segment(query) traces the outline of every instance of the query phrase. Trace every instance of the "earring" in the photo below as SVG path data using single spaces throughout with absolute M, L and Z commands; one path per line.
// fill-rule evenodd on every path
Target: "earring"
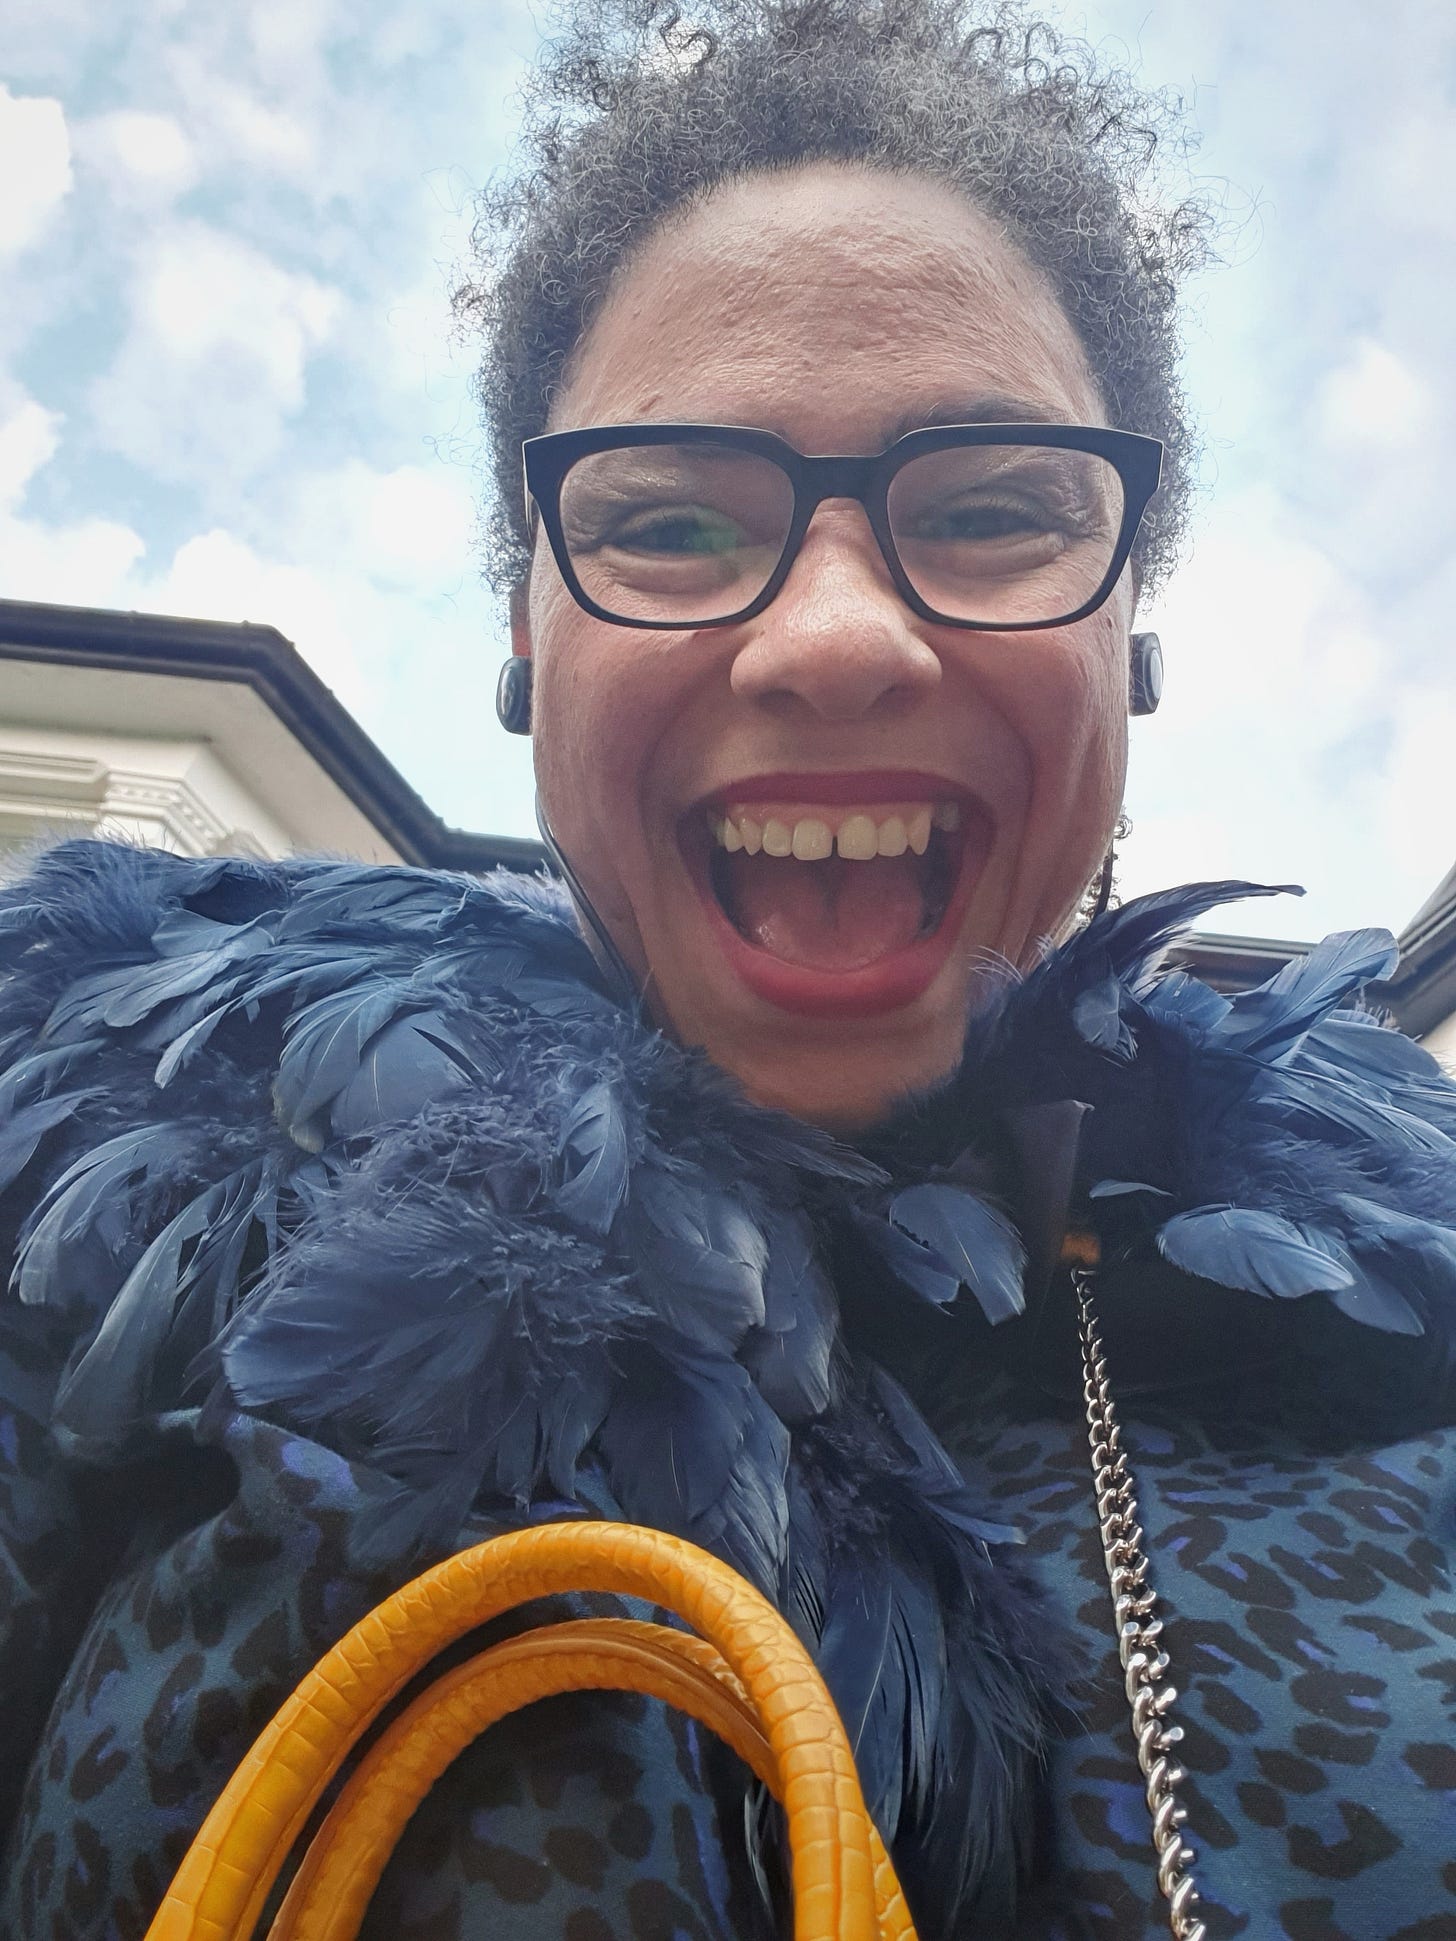
M 1163 691 L 1164 663 L 1159 637 L 1155 632 L 1141 632 L 1130 635 L 1129 713 L 1134 716 L 1148 716 L 1156 711 Z
M 496 694 L 496 711 L 501 724 L 510 734 L 529 735 L 531 731 L 533 665 L 530 659 L 513 654 L 504 663 L 499 676 Z
M 1126 841 L 1132 831 L 1132 823 L 1125 809 L 1120 809 L 1111 839 L 1098 873 L 1086 887 L 1078 914 L 1081 922 L 1085 924 L 1104 914 L 1113 902 L 1116 889 L 1116 870 L 1119 858 L 1118 845 Z

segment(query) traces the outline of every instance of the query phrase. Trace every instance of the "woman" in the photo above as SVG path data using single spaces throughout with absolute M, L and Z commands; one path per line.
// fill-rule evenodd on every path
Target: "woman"
M 429 1560 L 520 1521 L 590 1514 L 656 1524 L 715 1550 L 777 1600 L 820 1659 L 923 1935 L 1422 1937 L 1456 1934 L 1448 1539 L 1456 1469 L 1456 1093 L 1429 1058 L 1352 1004 L 1393 959 L 1381 933 L 1338 939 L 1234 1003 L 1156 963 L 1175 927 L 1247 885 L 1180 890 L 1072 927 L 1118 819 L 1128 709 L 1156 699 L 1134 602 L 1169 564 L 1188 489 L 1171 292 L 1196 222 L 1150 215 L 1139 184 L 1150 106 L 1075 50 L 955 0 L 723 2 L 696 29 L 584 3 L 543 62 L 522 170 L 491 205 L 500 250 L 477 289 L 499 489 L 494 545 L 513 611 L 502 719 L 535 732 L 542 812 L 577 901 L 541 884 L 305 863 L 274 867 L 69 844 L 41 861 L 4 903 L 4 1179 L 17 1268 L 4 1325 L 6 1932 L 22 1937 L 139 1936 L 209 1802 L 286 1691 L 350 1623 Z M 370 1915 L 372 1936 L 733 1937 L 775 1933 L 782 1886 L 773 1825 L 728 1754 L 655 1704 L 560 1699 L 480 1741 L 416 1815 Z M 1100 1462 L 1114 1462 L 1106 1385 L 1120 1405 L 1137 1491 L 1090 1490 L 1083 1356 Z

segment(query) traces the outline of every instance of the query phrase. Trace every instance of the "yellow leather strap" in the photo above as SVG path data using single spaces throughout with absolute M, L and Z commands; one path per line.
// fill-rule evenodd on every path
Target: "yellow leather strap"
M 741 1682 L 780 1775 L 792 1859 L 795 1941 L 880 1941 L 871 1825 L 841 1722 L 819 1674 L 785 1620 L 759 1593 L 719 1560 L 665 1533 L 614 1523 L 571 1522 L 520 1531 L 461 1552 L 403 1587 L 360 1621 L 305 1678 L 252 1747 L 200 1830 L 148 1932 L 147 1941 L 247 1941 L 294 1843 L 323 1792 L 363 1732 L 411 1678 L 457 1638 L 522 1603 L 571 1592 L 619 1593 L 668 1608 L 711 1643 Z
M 740 1683 L 715 1648 L 704 1640 L 660 1626 L 628 1620 L 590 1619 L 543 1627 L 491 1648 L 435 1682 L 388 1729 L 359 1764 L 310 1845 L 269 1934 L 269 1941 L 353 1941 L 377 1883 L 412 1813 L 453 1760 L 490 1725 L 526 1704 L 572 1690 L 624 1690 L 651 1696 L 689 1713 L 725 1740 L 778 1799 L 782 1790 L 772 1752 Z M 891 1861 L 871 1821 L 877 1920 L 882 1941 L 915 1941 L 914 1930 Z

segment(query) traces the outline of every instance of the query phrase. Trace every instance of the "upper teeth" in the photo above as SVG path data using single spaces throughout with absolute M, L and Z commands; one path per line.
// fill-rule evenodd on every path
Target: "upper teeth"
M 801 815 L 787 809 L 754 811 L 730 808 L 727 813 L 709 812 L 709 827 L 718 845 L 731 853 L 739 850 L 807 861 L 821 860 L 835 853 L 852 861 L 901 856 L 907 849 L 922 856 L 928 847 L 932 827 L 951 832 L 960 826 L 959 804 L 949 801 L 932 804 L 903 805 L 891 813 L 878 815 L 866 809 L 827 810 Z

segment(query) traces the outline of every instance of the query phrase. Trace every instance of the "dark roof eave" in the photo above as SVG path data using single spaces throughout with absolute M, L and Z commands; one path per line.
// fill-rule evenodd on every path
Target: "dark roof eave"
M 391 846 L 409 863 L 479 872 L 498 866 L 535 868 L 545 859 L 540 844 L 454 829 L 433 812 L 278 629 L 250 622 L 230 623 L 0 599 L 0 658 L 241 683 L 251 688 Z

